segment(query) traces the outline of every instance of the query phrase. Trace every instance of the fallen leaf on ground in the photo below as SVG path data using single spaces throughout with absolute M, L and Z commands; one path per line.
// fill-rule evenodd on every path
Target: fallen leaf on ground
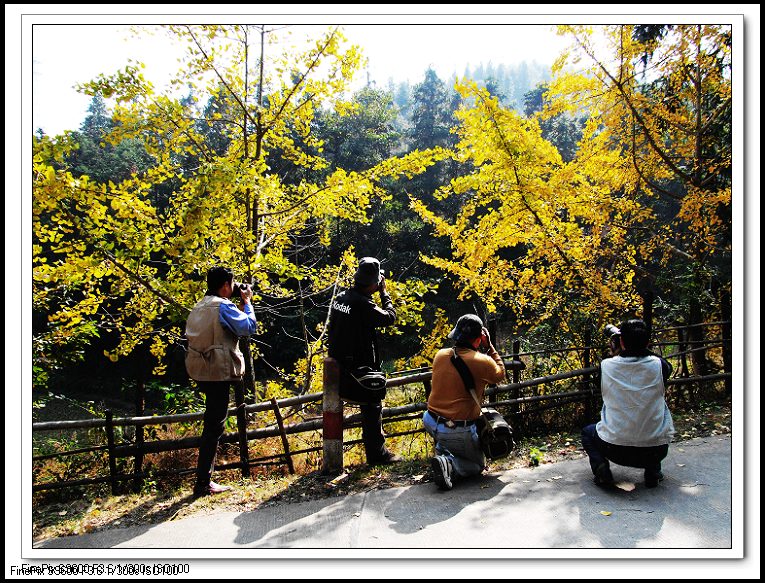
M 683 467 L 687 464 L 682 464 L 678 463 L 677 465 L 676 463 L 677 467 Z
M 601 514 L 605 516 L 609 516 L 613 514 L 612 513 L 611 511 L 600 511 Z
M 330 484 L 337 484 L 342 481 L 346 479 L 349 475 L 347 473 L 343 473 L 330 481 Z

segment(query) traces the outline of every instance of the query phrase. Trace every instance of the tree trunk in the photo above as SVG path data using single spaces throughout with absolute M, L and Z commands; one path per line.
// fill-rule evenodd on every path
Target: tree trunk
M 653 330 L 653 305 L 655 297 L 653 290 L 646 290 L 641 294 L 643 301 L 643 320 L 646 324 L 649 330 Z

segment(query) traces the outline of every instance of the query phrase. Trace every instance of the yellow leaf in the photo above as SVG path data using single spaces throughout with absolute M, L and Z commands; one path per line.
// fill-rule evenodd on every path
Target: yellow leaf
M 611 511 L 601 511 L 600 513 L 605 516 L 609 516 L 613 514 L 612 513 Z

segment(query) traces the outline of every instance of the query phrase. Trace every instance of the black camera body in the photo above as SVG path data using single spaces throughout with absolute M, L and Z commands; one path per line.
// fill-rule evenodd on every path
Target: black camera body
M 232 298 L 238 298 L 241 300 L 243 299 L 242 295 L 242 291 L 251 291 L 251 285 L 246 283 L 235 283 L 232 289 Z

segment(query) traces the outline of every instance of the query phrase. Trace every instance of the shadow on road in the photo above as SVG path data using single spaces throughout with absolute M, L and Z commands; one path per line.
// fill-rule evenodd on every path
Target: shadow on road
M 385 506 L 384 516 L 393 523 L 389 526 L 398 533 L 403 534 L 414 533 L 428 526 L 449 520 L 474 503 L 489 500 L 498 495 L 505 485 L 496 475 L 481 475 L 455 483 L 453 490 L 449 491 L 438 490 L 434 483 L 432 487 L 432 493 L 423 504 L 423 486 L 403 490 L 401 494 Z

